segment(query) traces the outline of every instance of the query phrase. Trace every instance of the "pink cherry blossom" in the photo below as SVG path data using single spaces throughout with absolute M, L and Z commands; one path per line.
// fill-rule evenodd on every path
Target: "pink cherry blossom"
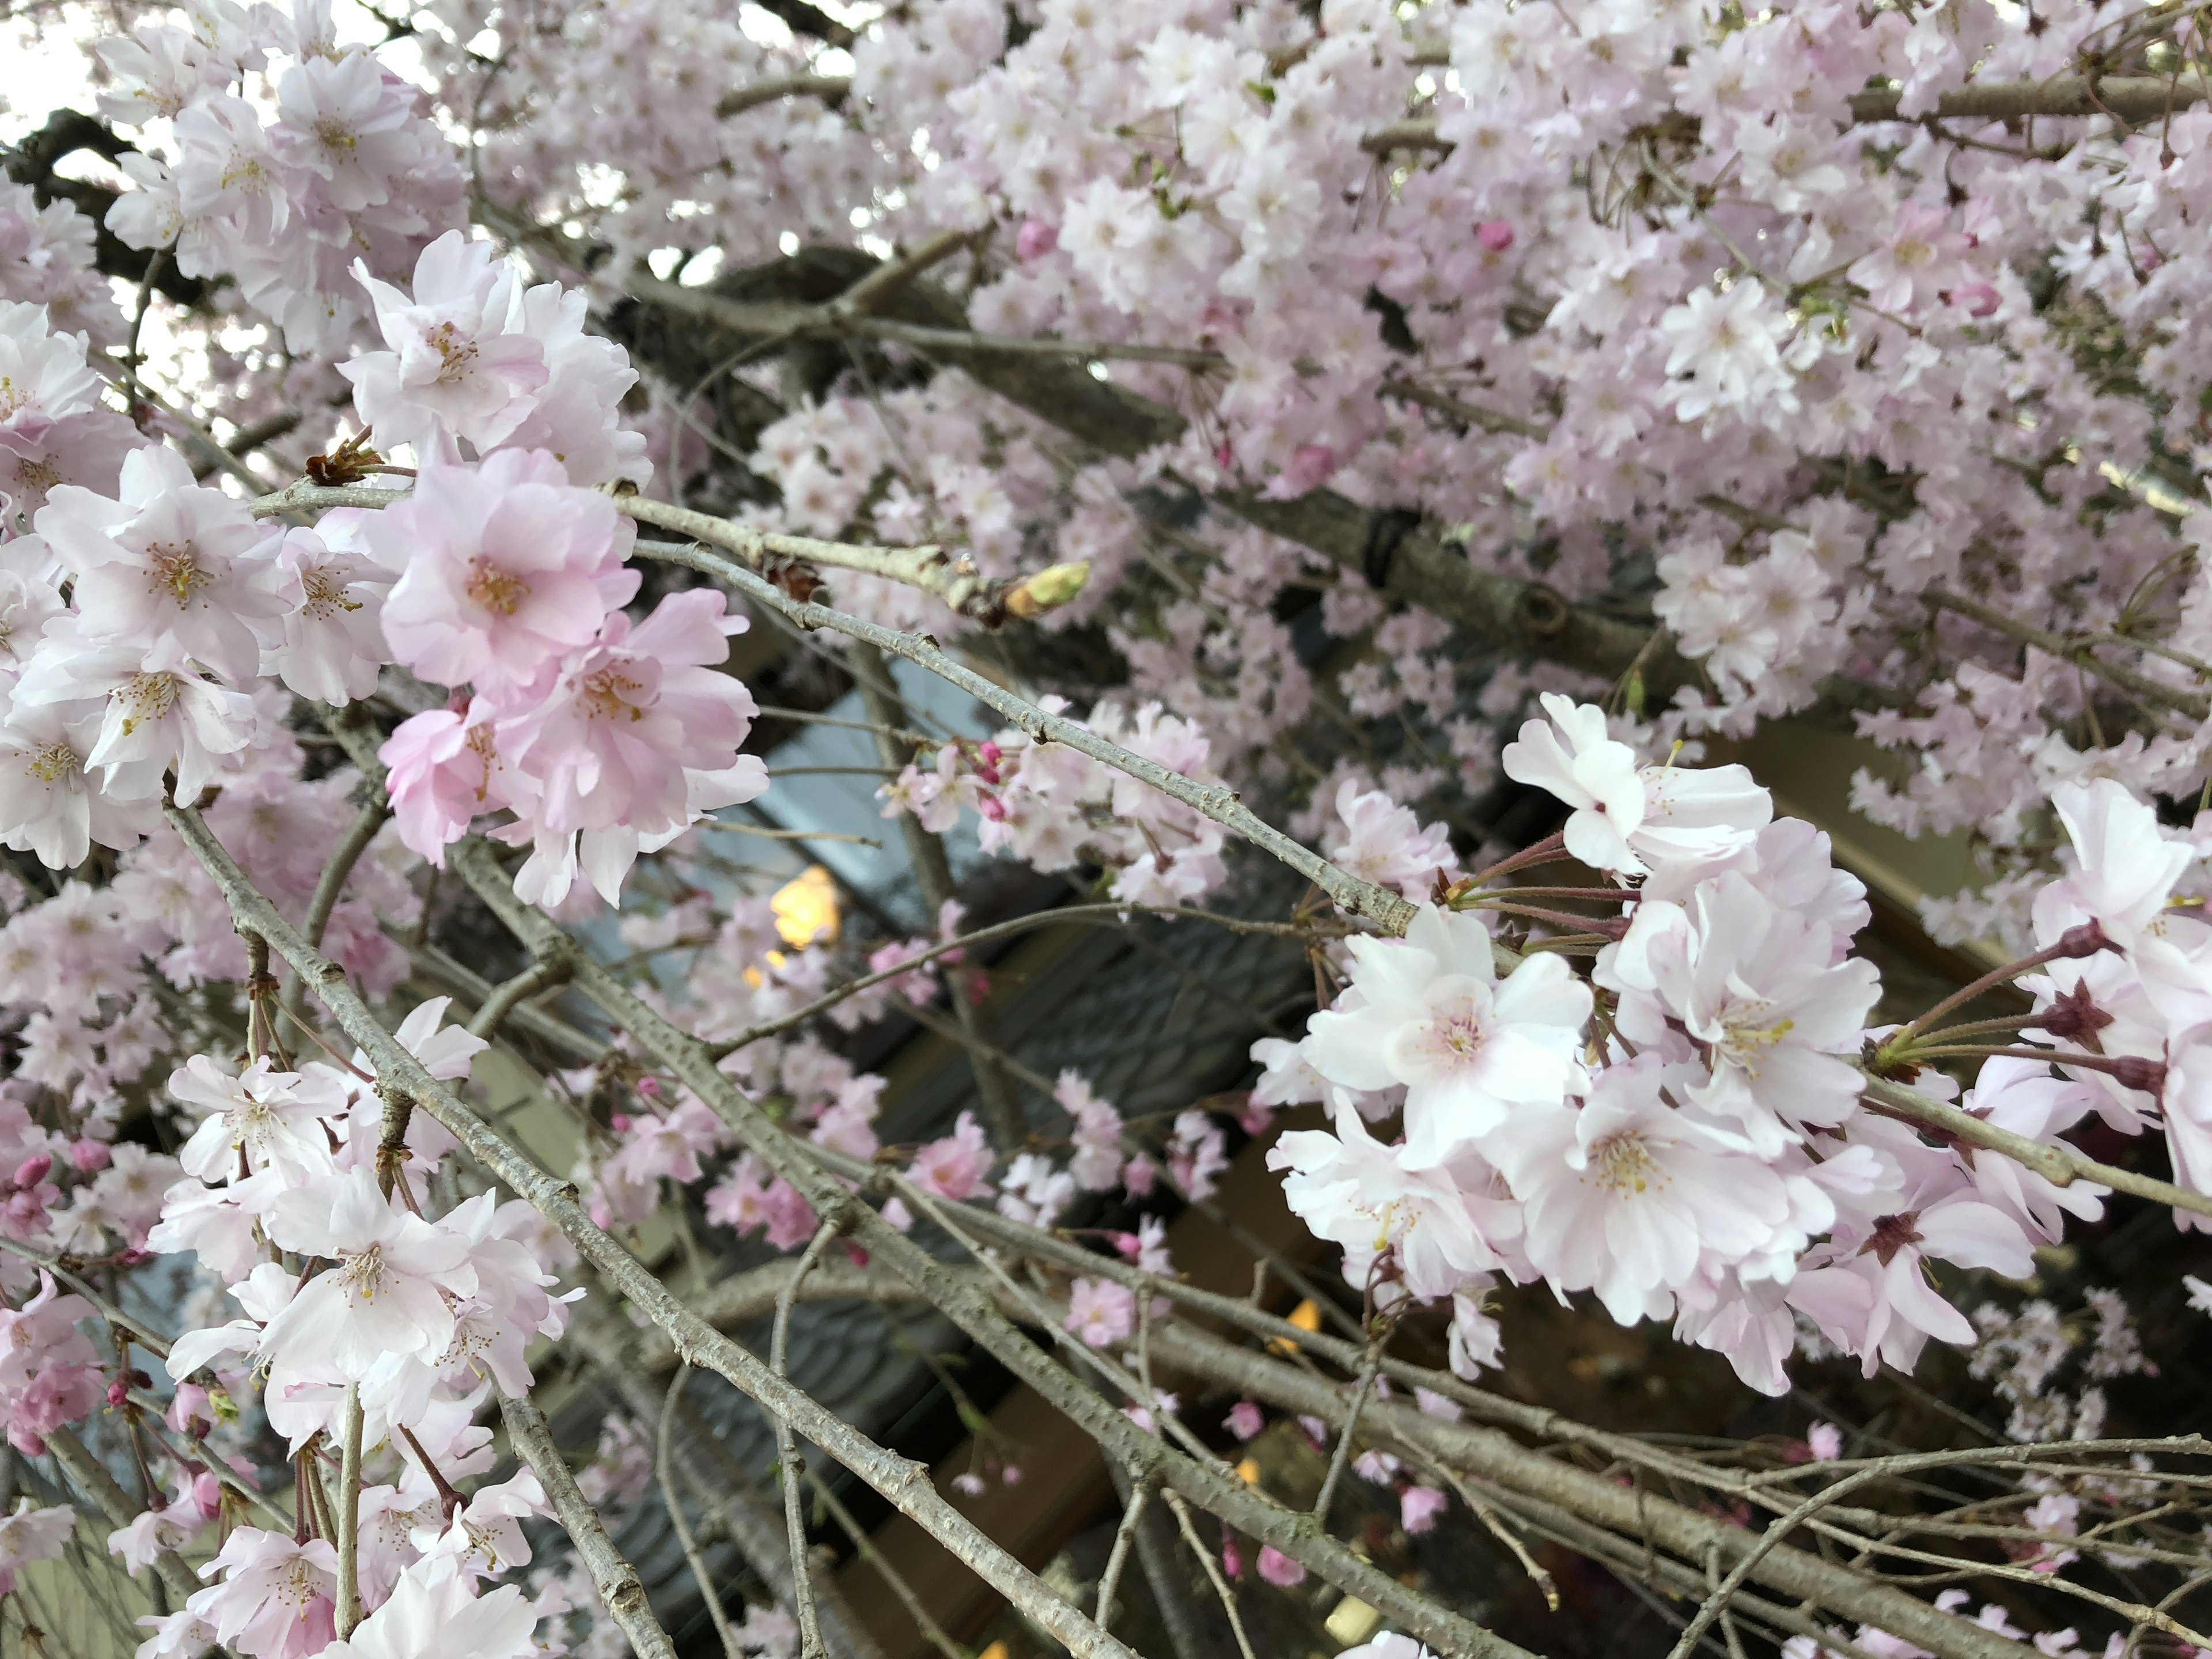
M 1494 1127 L 1514 1106 L 1556 1103 L 1583 1078 L 1576 1052 L 1592 1005 L 1589 992 L 1555 955 L 1528 957 L 1501 981 L 1497 978 L 1489 934 L 1477 917 L 1427 907 L 1418 914 L 1401 942 L 1354 937 L 1346 942 L 1353 957 L 1351 996 L 1334 1010 L 1315 1015 L 1305 1047 L 1309 1060 L 1326 1079 L 1357 1091 L 1407 1088 L 1407 1151 L 1415 1168 L 1439 1164 Z

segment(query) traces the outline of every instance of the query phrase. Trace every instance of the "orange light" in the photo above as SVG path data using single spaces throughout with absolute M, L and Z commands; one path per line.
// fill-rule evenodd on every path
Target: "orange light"
M 780 888 L 770 899 L 781 938 L 788 944 L 799 949 L 816 942 L 831 943 L 839 936 L 840 919 L 835 881 L 827 869 L 817 864 Z
M 1301 1300 L 1287 1317 L 1287 1322 L 1305 1332 L 1316 1334 L 1321 1328 L 1322 1317 L 1318 1304 L 1311 1299 Z M 1289 1339 L 1273 1339 L 1267 1344 L 1270 1351 L 1281 1355 L 1287 1355 L 1296 1352 L 1297 1346 Z
M 978 1656 L 978 1659 L 1009 1659 L 1010 1650 L 1004 1639 L 993 1642 Z
M 1256 1487 L 1261 1484 L 1261 1475 L 1260 1467 L 1255 1459 L 1247 1457 L 1236 1466 L 1236 1474 L 1246 1485 Z

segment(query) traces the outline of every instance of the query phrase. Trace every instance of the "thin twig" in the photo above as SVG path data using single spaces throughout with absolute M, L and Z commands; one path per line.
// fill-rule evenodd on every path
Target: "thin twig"
M 1170 1488 L 1164 1491 L 1164 1498 L 1176 1516 L 1182 1536 L 1202 1567 L 1225 1613 L 1242 1659 L 1256 1659 L 1239 1613 L 1233 1591 L 1224 1579 L 1212 1552 L 1206 1547 L 1197 1531 L 1188 1507 L 1182 1495 Z
M 776 1436 L 797 1620 L 800 1633 L 800 1659 L 823 1659 L 824 1653 L 812 1584 L 805 1514 L 799 1481 L 806 1468 L 787 1421 L 776 1420 Z M 778 1376 L 787 1376 L 788 1331 L 794 1297 L 804 1279 L 842 1229 L 834 1218 L 820 1225 L 778 1301 L 772 1330 L 770 1365 Z
M 744 1659 L 744 1652 L 721 1601 L 721 1596 L 684 1512 L 673 1477 L 671 1453 L 671 1427 L 684 1389 L 693 1369 L 688 1360 L 680 1364 L 667 1389 L 656 1429 L 655 1474 L 673 1531 L 721 1643 L 726 1659 Z
M 1133 1479 L 1128 1499 L 1117 1530 L 1100 1583 L 1094 1618 L 1103 1629 L 1110 1627 L 1115 1610 L 1115 1594 L 1150 1496 L 1150 1488 L 1145 1482 Z
M 685 1309 L 669 1290 L 584 1212 L 574 1187 L 538 1169 L 437 1080 L 381 1026 L 338 966 L 313 951 L 243 873 L 194 810 L 168 805 L 164 815 L 214 880 L 240 924 L 261 934 L 311 986 L 349 1036 L 362 1046 L 380 1075 L 393 1077 L 496 1178 L 541 1211 L 631 1304 L 678 1339 L 685 1352 L 820 1446 L 920 1524 L 1080 1659 L 1136 1659 L 1126 1646 L 1100 1631 L 937 1492 L 925 1468 L 879 1446 Z

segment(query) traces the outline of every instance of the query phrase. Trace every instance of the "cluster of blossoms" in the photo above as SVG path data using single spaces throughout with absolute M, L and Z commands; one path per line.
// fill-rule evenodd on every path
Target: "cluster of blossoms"
M 107 227 L 131 247 L 161 251 L 184 277 L 234 280 L 248 304 L 281 328 L 288 349 L 302 355 L 343 347 L 364 313 L 366 296 L 350 276 L 356 264 L 392 275 L 406 271 L 426 240 L 463 222 L 466 179 L 421 94 L 365 48 L 337 40 L 329 0 L 300 0 L 289 16 L 273 5 L 199 0 L 176 22 L 148 19 L 97 46 L 108 80 L 98 100 L 102 114 L 139 134 L 139 148 L 119 161 L 132 185 L 111 212 Z
M 910 811 L 926 829 L 940 832 L 957 823 L 963 805 L 979 814 L 978 836 L 985 852 L 1006 854 L 1042 872 L 1065 871 L 1084 862 L 1113 871 L 1112 897 L 1132 904 L 1191 904 L 1223 884 L 1224 830 L 1194 809 L 1061 743 L 1036 743 L 1011 728 L 980 745 L 940 744 L 929 767 L 913 761 L 881 793 L 886 817 Z M 1220 781 L 1208 766 L 1210 741 L 1198 726 L 1148 702 L 1130 717 L 1118 703 L 1101 702 L 1083 721 L 1099 736 L 1167 770 L 1205 784 Z M 1064 700 L 1048 696 L 1042 706 L 1056 715 L 1066 708 Z
M 213 1474 L 221 1455 L 202 1446 L 211 1395 L 258 1402 L 295 1457 L 344 1439 L 349 1401 L 359 1401 L 362 1439 L 389 1473 L 362 1488 L 358 1577 L 364 1620 L 336 1648 L 337 1542 L 304 1521 L 297 1535 L 233 1525 L 202 1576 L 212 1581 L 156 1624 L 148 1659 L 221 1644 L 258 1659 L 301 1659 L 314 1654 L 412 1655 L 465 1629 L 471 1650 L 504 1656 L 528 1652 L 538 1612 L 514 1584 L 484 1591 L 483 1581 L 530 1563 L 520 1521 L 548 1511 L 529 1471 L 462 1498 L 453 1483 L 491 1468 L 490 1433 L 472 1420 L 494 1386 L 513 1397 L 532 1386 L 526 1347 L 565 1329 L 568 1311 L 545 1254 L 556 1248 L 535 1209 L 484 1193 L 428 1214 L 453 1139 L 423 1115 L 409 1116 L 401 1145 L 389 1144 L 386 1102 L 356 1069 L 316 1062 L 281 1072 L 264 1054 L 238 1073 L 200 1054 L 168 1079 L 168 1097 L 198 1117 L 146 1248 L 191 1257 L 228 1291 L 240 1316 L 186 1331 L 168 1347 L 172 1425 L 187 1436 L 179 1501 L 149 1508 L 108 1543 L 136 1571 L 163 1550 L 186 1549 L 224 1512 Z M 416 1009 L 397 1035 L 434 1077 L 463 1078 L 483 1042 L 442 1023 L 443 998 Z
M 1018 412 L 952 370 L 875 398 L 832 396 L 745 433 L 783 524 L 957 524 L 987 552 L 1058 539 L 1094 560 L 1093 589 L 1072 620 L 1139 604 L 1153 614 L 1110 629 L 1143 693 L 1205 723 L 1222 765 L 1255 755 L 1314 708 L 1310 669 L 1279 617 L 1316 584 L 1325 630 L 1365 649 L 1330 689 L 1353 714 L 1455 724 L 1455 662 L 1401 636 L 1482 623 L 1427 593 L 1400 610 L 1346 574 L 1342 502 L 1422 514 L 1485 571 L 1541 580 L 1571 602 L 1637 589 L 1705 675 L 1654 712 L 1666 738 L 1749 728 L 1836 692 L 1906 764 L 1860 781 L 1858 805 L 1899 829 L 1977 831 L 2002 878 L 1984 903 L 1933 911 L 1949 935 L 2024 938 L 2040 814 L 2060 784 L 2106 775 L 2144 793 L 2194 793 L 2209 765 L 2202 722 L 2149 712 L 2030 638 L 2099 639 L 2154 685 L 2187 692 L 2203 659 L 2202 434 L 2166 411 L 2196 410 L 2212 370 L 2186 322 L 2203 301 L 2210 112 L 2180 91 L 2168 110 L 2082 116 L 2056 88 L 2027 147 L 1996 117 L 1936 118 L 1947 94 L 2054 88 L 2070 74 L 2175 76 L 2202 44 L 2169 20 L 2090 3 L 1857 8 L 1820 0 L 1752 9 L 1583 0 L 1539 10 L 1504 0 L 1417 9 L 1350 0 L 1297 12 L 1228 0 L 1163 8 L 1037 1 L 1014 26 L 986 0 L 888 15 L 836 46 L 596 7 L 591 50 L 541 36 L 512 43 L 535 76 L 528 94 L 459 49 L 494 14 L 477 0 L 443 0 L 432 58 L 455 112 L 495 106 L 485 175 L 611 249 L 610 273 L 755 264 L 804 244 L 878 252 L 952 228 L 994 229 L 968 281 L 967 320 L 985 335 L 1091 342 L 1094 372 L 1181 415 L 1147 453 L 1120 460 L 1070 455 L 1035 396 Z M 1148 523 L 1162 488 L 1279 504 L 1267 532 L 1214 513 L 1178 547 Z M 662 405 L 681 469 L 711 477 L 715 458 Z M 1943 592 L 1986 598 L 2014 629 L 1926 608 Z M 609 76 L 665 118 L 607 114 Z M 1565 659 L 1551 689 L 1593 690 Z
M 156 1413 L 174 1436 L 155 1503 L 108 1547 L 134 1569 L 219 1539 L 208 1583 L 158 1625 L 145 1659 L 222 1644 L 254 1659 L 528 1652 L 540 1621 L 589 1604 L 587 1580 L 487 1582 L 528 1563 L 529 1477 L 483 1486 L 494 1387 L 532 1383 L 526 1351 L 564 1330 L 566 1262 L 534 1212 L 461 1194 L 449 1139 L 419 1114 L 380 1151 L 386 1104 L 345 1064 L 290 1063 L 222 1029 L 251 967 L 227 904 L 162 819 L 205 799 L 204 818 L 249 878 L 372 998 L 398 991 L 425 866 L 477 827 L 528 854 L 520 896 L 618 904 L 638 860 L 706 867 L 694 832 L 767 788 L 756 708 L 723 668 L 742 619 L 708 587 L 642 604 L 627 491 L 714 486 L 742 520 L 823 536 L 957 544 L 992 579 L 1054 556 L 1089 561 L 1091 589 L 1048 626 L 1092 625 L 1127 666 L 1093 730 L 1199 783 L 1310 787 L 1292 827 L 1356 876 L 1421 907 L 1402 939 L 1353 934 L 1331 1004 L 1298 1040 L 1261 1043 L 1247 1132 L 1276 1107 L 1322 1103 L 1272 1154 L 1296 1210 L 1382 1311 L 1447 1307 L 1462 1375 L 1497 1362 L 1504 1283 L 1590 1293 L 1622 1322 L 1667 1320 L 1751 1384 L 1786 1388 L 1793 1351 L 1911 1368 L 1929 1339 L 1973 1349 L 2020 1439 L 2088 1434 L 2134 1371 L 2124 1313 L 2098 1304 L 2099 1337 L 2068 1395 L 2050 1380 L 2075 1345 L 2034 1304 L 1969 1318 L 1936 1287 L 1938 1268 L 2023 1275 L 2105 1197 L 1868 1104 L 1872 1078 L 2051 1147 L 2090 1122 L 2164 1138 L 2178 1182 L 2212 1192 L 2212 829 L 2174 829 L 2148 802 L 2188 799 L 2212 769 L 2203 435 L 2212 112 L 2091 120 L 2051 153 L 1933 117 L 1961 87 L 2039 87 L 2100 52 L 2110 23 L 2087 0 L 1863 8 L 1083 1 L 906 8 L 843 48 L 659 8 L 588 4 L 540 29 L 484 0 L 434 0 L 414 15 L 434 94 L 336 39 L 327 6 L 198 1 L 101 44 L 101 110 L 137 138 L 106 229 L 266 327 L 252 349 L 210 348 L 224 419 L 351 399 L 352 480 L 407 474 L 379 507 L 258 508 L 203 481 L 96 272 L 94 226 L 0 185 L 0 839 L 57 873 L 52 895 L 0 876 L 0 1406 L 12 1446 L 41 1456 L 105 1404 Z M 731 446 L 701 429 L 707 384 L 644 386 L 592 294 L 531 284 L 463 228 L 472 178 L 503 214 L 591 240 L 596 294 L 788 255 L 976 231 L 964 256 L 966 321 L 988 336 L 1058 337 L 1082 374 L 1154 406 L 1146 441 L 1073 444 L 1079 399 L 1018 400 L 844 320 L 856 374 L 809 385 L 799 356 L 716 368 L 775 414 Z M 1835 696 L 1911 763 L 1901 782 L 1863 776 L 1856 803 L 1908 831 L 1972 830 L 1990 857 L 1987 890 L 1931 914 L 1948 930 L 2015 942 L 2033 1007 L 1963 1091 L 1923 1062 L 1941 1031 L 1875 1026 L 1868 912 L 1824 836 L 1742 770 L 1650 762 Z M 1218 823 L 1063 744 L 946 742 L 884 791 L 886 811 L 947 829 L 972 811 L 984 848 L 1045 872 L 1104 871 L 1114 899 L 1188 907 L 1229 878 Z M 1225 1115 L 1130 1121 L 1074 1072 L 1058 1133 L 997 1149 L 969 1115 L 902 1160 L 930 1201 L 1060 1226 L 1088 1197 L 1205 1199 L 1228 1165 Z M 819 1218 L 703 1102 L 665 1085 L 620 1036 L 577 1094 L 625 1086 L 573 1174 L 601 1225 L 627 1228 L 696 1188 L 710 1223 L 792 1249 Z M 780 935 L 773 905 L 684 887 L 661 914 L 624 915 L 636 951 L 692 951 L 655 1006 L 707 1042 L 738 1042 L 833 990 L 831 957 Z M 1498 591 L 1603 611 L 1627 595 L 1703 677 L 1645 706 L 1636 665 L 1474 665 L 1448 584 L 1407 605 L 1391 587 L 1394 549 L 1426 525 Z M 243 1524 L 249 1478 L 222 1438 L 228 1406 L 256 1403 L 304 1468 L 356 1400 L 370 1448 L 360 1595 L 367 1617 L 343 1642 L 333 1540 Z M 721 1062 L 786 1127 L 844 1158 L 885 1157 L 884 1083 L 812 1035 L 750 1038 Z M 185 1308 L 159 1400 L 84 1328 L 98 1313 L 26 1257 L 123 1271 L 187 1256 L 216 1291 Z M 1565 809 L 1565 828 L 1528 855 L 1470 874 L 1412 804 L 1504 776 Z M 325 708 L 376 697 L 410 714 L 380 747 L 392 818 L 331 895 L 325 858 L 368 787 L 301 730 Z M 980 994 L 954 905 L 836 1007 L 847 1028 L 940 996 Z M 1103 1275 L 1076 1279 L 1066 1329 L 1102 1350 L 1170 1314 Z M 947 633 L 963 624 L 923 592 L 864 574 L 836 594 L 865 616 Z M 46 1508 L 0 1517 L 0 1595 L 21 1565 L 54 1557 L 72 1518 Z M 398 1035 L 438 1076 L 458 1081 L 480 1043 L 443 1027 L 438 1003 Z M 1298 735 L 1312 715 L 1408 742 L 1316 763 Z M 189 1118 L 173 1156 L 115 1139 L 131 1109 Z M 1164 1227 L 1150 1214 L 1107 1242 L 1125 1261 L 1170 1273 Z M 1371 1449 L 1409 1533 L 1445 1499 Z M 1502 883 L 1556 853 L 1603 884 L 1530 893 Z M 1634 725 L 1575 696 L 1620 670 Z M 2032 1523 L 2073 1536 L 2075 1499 L 2052 1492 Z M 1486 722 L 1545 706 L 1500 757 Z M 1273 1548 L 1257 1571 L 1288 1585 L 1304 1571 Z
M 1931 1263 L 2027 1277 L 2034 1247 L 2059 1239 L 2067 1218 L 2100 1216 L 2102 1188 L 2054 1183 L 2011 1158 L 1939 1145 L 1863 1104 L 1862 1062 L 1946 1097 L 1957 1086 L 1911 1064 L 1913 1031 L 1869 1030 L 1878 977 L 1850 945 L 1869 915 L 1861 884 L 1832 866 L 1825 835 L 1784 818 L 1742 769 L 1642 764 L 1595 708 L 1547 696 L 1548 721 L 1531 721 L 1503 757 L 1506 771 L 1572 808 L 1559 839 L 1452 885 L 1447 904 L 1424 906 L 1402 939 L 1348 939 L 1346 988 L 1299 1042 L 1262 1045 L 1275 1098 L 1326 1102 L 1336 1128 L 1286 1133 L 1271 1153 L 1293 1207 L 1316 1234 L 1344 1246 L 1346 1275 L 1385 1302 L 1451 1302 L 1453 1364 L 1466 1376 L 1494 1361 L 1500 1334 L 1485 1299 L 1501 1278 L 1593 1293 L 1620 1322 L 1673 1318 L 1678 1337 L 1722 1352 L 1752 1387 L 1784 1393 L 1800 1320 L 1866 1365 L 1911 1369 L 1928 1339 L 1971 1346 L 1976 1328 L 1929 1284 Z M 2037 900 L 2036 1010 L 2023 1024 L 2052 1059 L 1990 1058 L 1959 1105 L 1984 1123 L 2051 1144 L 2091 1114 L 2130 1133 L 2161 1121 L 2184 1184 L 2204 1192 L 2203 1070 L 2203 926 L 2167 908 L 2174 881 L 2198 854 L 2115 783 L 2061 794 L 2076 865 Z M 1617 909 L 1587 924 L 1601 943 L 1586 980 L 1541 945 L 1520 956 L 1500 946 L 1488 917 L 1520 910 L 1574 933 L 1572 915 L 1529 909 L 1498 876 L 1564 855 L 1615 883 Z M 1393 1117 L 1403 1133 L 1381 1139 L 1369 1126 Z M 1605 904 L 1605 888 L 1565 890 Z

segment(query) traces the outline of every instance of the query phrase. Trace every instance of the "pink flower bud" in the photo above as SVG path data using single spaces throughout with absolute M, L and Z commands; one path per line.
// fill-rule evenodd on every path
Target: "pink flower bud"
M 173 1431 L 198 1437 L 213 1425 L 214 1419 L 208 1390 L 198 1384 L 185 1382 L 179 1384 L 165 1415 L 165 1420 Z
M 1000 1480 L 1008 1488 L 1019 1486 L 1024 1477 L 1024 1472 L 1018 1465 L 1006 1464 L 1002 1467 L 1000 1472 Z
M 70 1153 L 71 1163 L 81 1174 L 94 1175 L 107 1169 L 112 1164 L 112 1151 L 106 1144 L 96 1140 L 81 1139 L 71 1144 Z
M 1244 1569 L 1243 1558 L 1235 1536 L 1224 1530 L 1223 1536 L 1222 1558 L 1224 1572 L 1232 1580 L 1242 1578 Z
M 1034 219 L 1024 221 L 1017 234 L 1016 246 L 1017 257 L 1024 263 L 1031 262 L 1048 255 L 1057 248 L 1057 231 L 1055 227 Z
M 2110 1069 L 2112 1076 L 2125 1088 L 2138 1090 L 2157 1097 L 2162 1097 L 2167 1070 L 2166 1063 L 2134 1056 L 2123 1055 L 2115 1058 Z
M 14 1176 L 14 1183 L 18 1188 L 29 1189 L 45 1182 L 51 1171 L 53 1161 L 50 1155 L 40 1154 L 25 1159 L 17 1168 Z
M 1501 219 L 1492 219 L 1481 222 L 1476 228 L 1477 239 L 1485 249 L 1494 253 L 1503 252 L 1510 248 L 1515 241 L 1515 232 L 1511 223 Z
M 122 1406 L 127 1399 L 127 1389 L 122 1382 L 118 1381 L 110 1384 L 106 1390 L 106 1401 L 111 1407 Z
M 1258 1566 L 1261 1577 L 1268 1583 L 1279 1588 L 1292 1588 L 1303 1583 L 1307 1576 L 1306 1569 L 1271 1546 L 1264 1546 L 1259 1553 Z
M 2105 951 L 2117 951 L 2120 948 L 2106 934 L 2098 922 L 2094 920 L 2065 930 L 2054 950 L 2061 957 L 2081 958 L 2090 957 Z
M 1971 317 L 1978 319 L 1988 318 L 2001 307 L 2002 297 L 1997 289 L 1990 283 L 1977 282 L 1962 285 L 1951 291 L 1951 303 L 1966 311 Z
M 1241 1400 L 1232 1407 L 1224 1421 L 1224 1426 L 1241 1442 L 1248 1442 L 1256 1437 L 1264 1426 L 1264 1414 L 1256 1403 L 1249 1400 Z
M 648 1075 L 639 1079 L 636 1086 L 639 1093 L 651 1098 L 657 1098 L 662 1091 L 659 1078 Z
M 632 1127 L 634 1120 L 627 1114 L 617 1112 L 611 1115 L 611 1127 L 616 1133 L 628 1133 Z
M 996 767 L 1003 758 L 1003 750 L 994 741 L 987 740 L 978 746 L 978 755 L 983 764 Z

